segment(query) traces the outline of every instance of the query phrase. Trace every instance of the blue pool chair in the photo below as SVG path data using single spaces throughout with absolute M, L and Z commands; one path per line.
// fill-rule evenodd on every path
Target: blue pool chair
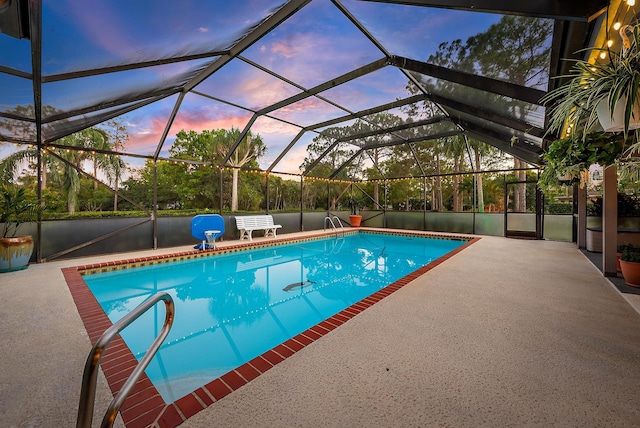
M 191 233 L 194 238 L 202 242 L 194 246 L 195 249 L 203 249 L 216 248 L 215 240 L 224 234 L 225 230 L 225 225 L 223 217 L 217 214 L 206 214 L 204 215 L 198 215 L 193 218 L 191 222 Z

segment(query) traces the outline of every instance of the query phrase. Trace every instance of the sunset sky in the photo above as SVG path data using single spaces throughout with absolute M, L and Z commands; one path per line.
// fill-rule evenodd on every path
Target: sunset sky
M 42 65 L 44 77 L 96 68 L 116 66 L 227 49 L 240 37 L 280 6 L 280 2 L 261 0 L 235 1 L 154 1 L 44 0 Z M 307 89 L 384 57 L 383 53 L 329 0 L 314 0 L 240 54 L 246 61 L 235 58 L 194 89 L 245 109 L 190 93 L 186 95 L 161 152 L 165 157 L 178 130 L 200 130 L 233 127 L 243 129 L 255 111 L 301 92 L 299 88 L 270 75 L 248 63 L 253 62 Z M 500 19 L 501 15 L 346 0 L 341 2 L 390 53 L 424 61 L 437 50 L 440 43 L 468 37 L 483 31 Z M 129 94 L 179 84 L 195 75 L 216 58 L 212 57 L 43 84 L 43 103 L 64 111 L 83 108 L 121 99 Z M 260 166 L 267 168 L 286 145 L 297 135 L 301 127 L 342 116 L 348 113 L 313 96 L 257 120 L 250 131 L 261 135 L 268 148 Z M 353 112 L 407 97 L 407 78 L 395 67 L 385 68 L 319 94 Z M 147 155 L 154 153 L 178 96 L 174 95 L 124 115 L 121 120 L 127 124 L 130 137 L 125 150 L 130 153 Z M 10 110 L 20 105 L 34 104 L 31 81 L 0 72 L 0 85 L 11 89 L 0 94 L 0 110 Z M 17 40 L 0 33 L 0 65 L 31 73 L 29 40 Z M 308 145 L 316 134 L 308 132 L 277 167 L 276 171 L 298 173 Z M 0 156 L 17 149 L 12 145 L 1 145 Z

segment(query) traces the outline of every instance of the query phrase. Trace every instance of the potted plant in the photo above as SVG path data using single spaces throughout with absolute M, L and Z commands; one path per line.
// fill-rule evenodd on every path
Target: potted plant
M 584 184 L 588 177 L 589 167 L 595 163 L 604 167 L 614 164 L 617 159 L 621 157 L 627 147 L 631 144 L 630 137 L 625 138 L 621 133 L 592 132 L 586 133 L 577 132 L 564 138 L 558 139 L 549 144 L 542 157 L 544 168 L 539 180 L 539 186 L 544 190 L 552 186 L 564 184 L 568 185 L 576 183 Z
M 629 244 L 622 249 L 620 261 L 621 270 L 626 283 L 631 286 L 636 287 L 640 287 L 640 246 L 633 245 Z
M 617 246 L 616 258 L 616 262 L 617 272 L 622 273 L 620 261 L 621 260 L 622 252 L 629 248 L 629 247 L 633 247 L 633 245 L 628 243 L 624 244 L 621 244 Z
M 43 208 L 38 204 L 29 200 L 24 188 L 19 187 L 7 184 L 3 184 L 0 190 L 0 222 L 2 225 L 2 234 L 0 238 L 0 273 L 24 269 L 28 267 L 28 263 L 33 251 L 34 244 L 32 236 L 16 236 L 20 226 L 25 223 L 38 221 Z
M 638 91 L 640 84 L 640 27 L 627 25 L 619 29 L 623 42 L 623 47 L 620 52 L 614 52 L 607 49 L 597 49 L 608 59 L 591 63 L 583 60 L 576 61 L 569 74 L 559 78 L 569 78 L 566 83 L 551 91 L 540 100 L 545 104 L 552 104 L 548 132 L 559 134 L 567 126 L 581 128 L 588 132 L 596 129 L 598 121 L 606 132 L 623 131 L 626 137 L 630 129 L 640 128 L 640 109 Z M 614 122 L 617 115 L 622 119 L 621 123 Z
M 351 213 L 350 218 L 350 223 L 352 227 L 359 227 L 361 224 L 362 217 L 359 213 L 359 210 L 364 207 L 364 203 L 361 198 L 354 197 L 353 195 L 348 198 L 348 205 L 349 203 Z

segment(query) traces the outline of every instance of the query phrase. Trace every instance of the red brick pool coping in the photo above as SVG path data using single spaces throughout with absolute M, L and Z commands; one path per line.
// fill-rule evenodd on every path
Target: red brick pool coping
M 155 387 L 144 373 L 122 405 L 120 412 L 127 428 L 151 427 L 164 428 L 176 427 L 195 414 L 236 390 L 352 318 L 474 243 L 482 238 L 477 237 L 411 232 L 366 230 L 366 232 L 467 240 L 465 244 L 387 286 L 382 289 L 248 362 L 171 403 L 166 404 Z M 244 243 L 213 250 L 187 252 L 65 268 L 62 271 L 91 342 L 95 343 L 112 323 L 82 278 L 82 273 L 106 271 L 175 260 L 181 260 L 236 251 L 250 247 L 260 247 L 326 237 L 326 232 L 302 238 L 282 238 L 270 241 Z M 113 394 L 117 393 L 135 368 L 138 362 L 119 334 L 111 342 L 102 356 L 101 367 Z

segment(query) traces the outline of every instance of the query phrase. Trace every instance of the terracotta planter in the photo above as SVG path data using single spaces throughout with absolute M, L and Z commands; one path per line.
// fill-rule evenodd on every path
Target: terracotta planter
M 33 240 L 31 236 L 21 236 L 23 237 L 5 238 L 0 238 L 0 273 L 26 269 L 32 254 L 34 246 Z
M 627 285 L 635 287 L 640 287 L 640 263 L 628 262 L 621 259 L 620 263 L 623 276 Z
M 360 215 L 350 215 L 350 223 L 352 227 L 360 227 L 362 216 Z
M 619 253 L 616 253 L 616 262 L 617 272 L 620 273 L 622 272 L 620 263 L 621 253 L 617 252 Z

